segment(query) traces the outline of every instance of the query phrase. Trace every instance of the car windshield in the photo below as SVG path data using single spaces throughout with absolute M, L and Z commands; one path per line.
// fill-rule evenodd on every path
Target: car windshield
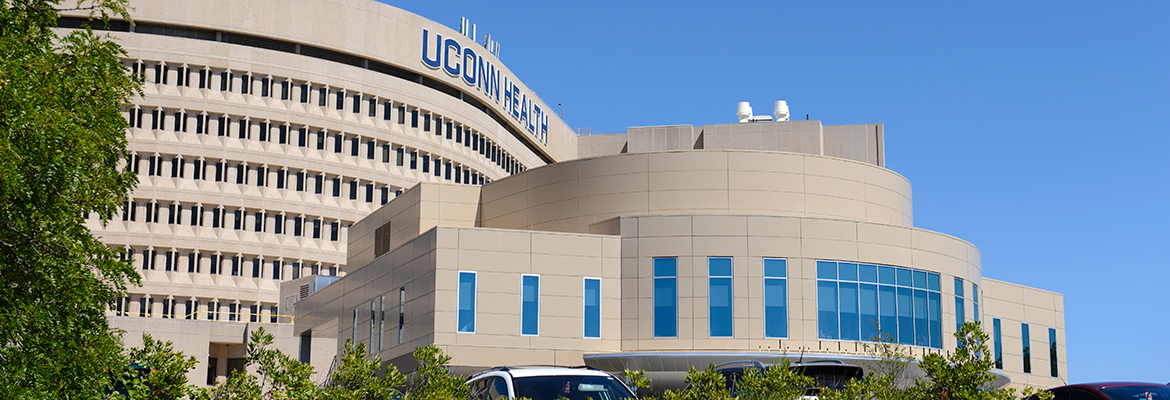
M 1120 386 L 1120 387 L 1101 388 L 1100 391 L 1113 400 L 1170 400 L 1170 387 L 1158 386 Z
M 519 378 L 513 378 L 515 396 L 536 400 L 552 400 L 556 399 L 579 400 L 606 400 L 631 399 L 635 398 L 624 385 L 611 376 L 568 376 L 542 376 Z

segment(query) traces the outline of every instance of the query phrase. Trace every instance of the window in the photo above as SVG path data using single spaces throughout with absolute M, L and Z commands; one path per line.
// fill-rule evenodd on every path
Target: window
M 344 105 L 345 99 L 344 92 L 340 91 L 334 93 L 336 94 L 335 98 L 335 110 L 344 110 Z
M 256 183 L 257 187 L 266 187 L 267 185 L 266 181 L 268 169 L 263 166 L 258 166 L 256 169 L 256 178 L 257 176 Z
M 411 127 L 414 128 L 418 128 L 418 121 L 419 113 L 418 109 L 413 109 L 415 110 L 411 110 Z
M 333 193 L 332 192 L 333 197 L 340 197 L 341 185 L 341 181 L 340 177 L 336 177 L 332 179 Z
M 377 316 L 376 311 L 377 311 L 375 301 L 371 299 L 369 310 L 369 344 L 368 348 L 371 353 L 374 351 L 373 341 L 375 336 L 375 330 L 377 326 L 376 319 Z
M 321 237 L 321 225 L 322 221 L 318 219 L 319 220 L 313 220 L 313 233 L 312 237 L 315 239 L 320 239 Z
M 353 113 L 357 114 L 360 113 L 361 99 L 361 97 L 359 93 L 358 95 L 354 95 L 352 98 L 352 109 Z
M 383 120 L 387 121 L 391 120 L 392 110 L 392 104 L 389 102 L 385 102 L 387 103 L 383 103 Z
M 398 108 L 398 110 L 397 123 L 401 125 L 401 124 L 405 124 L 405 106 L 402 106 Z
M 170 319 L 174 317 L 174 300 L 171 298 L 165 298 L 162 303 L 162 317 Z
M 343 135 L 339 133 L 339 134 L 333 136 L 334 138 L 334 142 L 333 147 L 334 153 L 338 153 L 338 154 L 342 153 L 343 141 Z
M 376 104 L 376 99 L 372 98 L 368 100 L 368 114 L 366 114 L 370 117 L 375 117 L 377 109 Z
M 321 87 L 323 88 L 318 89 L 319 97 L 318 106 L 322 107 L 326 106 L 327 96 L 327 92 L 328 92 L 327 88 Z
M 186 314 L 184 317 L 184 319 L 192 320 L 196 318 L 196 315 L 198 307 L 198 301 L 194 300 L 189 300 L 185 302 L 185 310 Z
M 955 309 L 956 331 L 961 330 L 962 326 L 965 321 L 964 282 L 961 278 L 954 278 L 955 296 Z
M 999 318 L 993 318 L 993 344 L 995 368 L 998 369 L 1003 369 L 1003 358 L 1002 341 L 1001 322 Z
M 302 84 L 300 87 L 300 102 L 303 103 L 308 103 L 309 101 L 309 91 L 310 89 L 308 84 Z
M 336 221 L 331 223 L 331 227 L 330 240 L 333 241 L 338 241 L 339 231 L 339 222 L 336 222 Z
M 360 138 L 358 137 L 353 137 L 351 140 L 351 144 L 350 148 L 351 150 L 350 155 L 355 157 L 359 155 L 360 145 Z
M 421 164 L 422 166 L 422 172 L 425 173 L 429 173 L 430 171 L 430 156 L 428 155 L 423 155 L 421 156 L 422 160 Z
M 259 322 L 259 315 L 260 311 L 258 305 L 250 305 L 249 308 L 249 319 L 248 317 L 249 322 Z
M 729 257 L 710 257 L 708 261 L 709 283 L 708 297 L 709 307 L 709 337 L 732 337 L 734 333 L 733 324 L 733 286 L 732 279 L 733 259 Z
M 191 213 L 190 226 L 203 226 L 203 207 L 199 205 L 193 205 L 191 209 Z
M 142 317 L 150 317 L 152 312 L 153 304 L 150 298 L 146 297 L 142 297 L 139 299 L 140 303 L 140 307 L 139 316 Z
M 397 344 L 402 344 L 404 340 L 404 314 L 405 292 L 405 286 L 401 286 L 399 290 L 398 315 L 398 327 Z
M 195 273 L 199 272 L 200 261 L 201 259 L 201 254 L 197 252 L 193 252 L 188 254 L 188 273 Z
M 402 147 L 398 147 L 397 149 L 396 147 L 396 165 L 402 167 L 400 166 L 404 166 L 404 150 Z
M 457 331 L 461 333 L 475 333 L 476 313 L 476 272 L 460 271 L 458 285 L 458 321 Z
M 765 258 L 763 262 L 764 274 L 764 309 L 765 337 L 772 338 L 787 338 L 787 296 L 786 273 L 786 259 Z
M 349 182 L 349 199 L 352 200 L 356 200 L 357 198 L 357 188 L 358 184 L 356 180 L 354 180 Z
M 278 169 L 275 174 L 276 180 L 276 189 L 285 189 L 285 178 L 288 171 L 283 169 Z
M 375 159 L 376 145 L 375 140 L 371 140 L 366 142 L 367 146 L 367 154 L 366 158 L 370 160 L 371 160 Z
M 273 234 L 284 234 L 285 232 L 284 226 L 285 226 L 285 215 L 274 215 L 274 229 Z
M 539 335 L 539 275 L 522 275 L 522 282 L 521 335 Z
M 379 299 L 378 328 L 378 350 L 384 350 L 385 317 L 385 304 L 386 296 L 382 295 Z M 371 99 L 371 103 L 373 102 Z M 372 103 L 371 106 L 372 109 Z
M 256 278 L 261 278 L 262 263 L 262 259 L 256 258 L 251 260 L 252 262 L 252 273 L 251 277 Z
M 270 323 L 278 323 L 278 306 L 274 306 L 270 308 Z
M 213 301 L 208 304 L 208 311 L 207 320 L 211 320 L 214 321 L 219 319 L 219 311 L 220 305 L 219 301 Z M 216 360 L 213 357 L 212 360 Z
M 423 118 L 423 131 L 428 132 L 431 130 L 431 119 L 430 115 L 425 115 L 421 118 Z
M 978 286 L 972 283 L 971 288 L 971 296 L 973 308 L 973 312 L 972 319 L 977 322 L 981 321 L 980 315 L 979 300 L 979 290 Z
M 254 222 L 255 220 L 254 228 L 254 232 L 263 232 L 265 227 L 265 219 L 266 217 L 264 211 L 257 211 L 254 215 Z
M 654 337 L 677 337 L 677 258 L 670 257 L 668 258 L 654 258 L 654 290 L 653 294 L 654 308 Z
M 410 155 L 410 169 L 415 170 L 413 169 L 417 169 L 417 164 L 418 154 L 416 151 L 412 151 Z
M 220 262 L 221 258 L 218 254 L 210 255 L 209 273 L 213 275 L 218 275 L 222 273 Z
M 941 312 L 940 307 L 940 283 L 938 274 L 904 268 L 831 261 L 817 261 L 817 300 L 818 338 L 833 340 L 874 340 L 879 333 L 892 336 L 901 344 L 938 348 L 942 348 Z
M 229 304 L 228 317 L 228 321 L 237 321 L 238 315 L 239 305 L 234 303 Z
M 1031 373 L 1030 337 L 1029 326 L 1027 323 L 1022 323 L 1021 326 L 1022 350 L 1023 364 L 1023 369 L 1024 373 Z
M 1049 345 L 1050 375 L 1052 377 L 1059 377 L 1056 331 L 1053 327 L 1048 329 Z
M 325 140 L 326 132 L 324 131 L 319 131 L 316 135 L 317 139 L 316 144 L 316 149 L 319 150 L 325 150 Z
M 287 81 L 283 81 L 285 82 L 281 82 L 281 94 L 280 99 L 283 100 L 289 100 L 290 97 L 289 94 L 290 83 Z
M 583 336 L 586 338 L 600 338 L 601 312 L 601 280 L 596 278 L 584 278 L 583 298 L 584 306 L 584 331 Z

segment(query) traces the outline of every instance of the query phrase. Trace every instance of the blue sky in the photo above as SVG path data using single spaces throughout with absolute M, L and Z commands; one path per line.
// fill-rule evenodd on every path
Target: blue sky
M 465 15 L 501 43 L 501 60 L 549 105 L 563 104 L 563 118 L 572 126 L 619 132 L 632 125 L 733 123 L 736 101 L 751 101 L 757 114 L 768 114 L 774 100 L 787 100 L 794 120 L 808 115 L 827 124 L 884 123 L 888 166 L 913 183 L 916 226 L 968 239 L 982 250 L 984 276 L 1064 293 L 1070 381 L 1133 380 L 1170 383 L 1170 150 L 1170 2 L 843 2 L 761 3 L 604 1 L 578 2 L 437 2 L 430 0 L 391 3 L 454 28 Z

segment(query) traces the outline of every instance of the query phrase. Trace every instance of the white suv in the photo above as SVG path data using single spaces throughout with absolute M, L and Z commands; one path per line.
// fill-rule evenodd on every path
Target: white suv
M 636 398 L 630 389 L 619 379 L 608 373 L 592 369 L 546 366 L 521 366 L 519 367 L 497 367 L 474 374 L 468 380 L 471 392 L 470 400 L 498 400 L 502 398 L 511 399 L 523 397 L 533 400 L 554 400 L 558 399 L 573 400 L 615 400 Z

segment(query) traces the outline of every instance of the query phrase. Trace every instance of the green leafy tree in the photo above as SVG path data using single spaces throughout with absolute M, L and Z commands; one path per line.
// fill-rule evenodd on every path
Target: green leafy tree
M 387 399 L 398 397 L 401 393 L 395 388 L 404 384 L 407 379 L 392 365 L 388 365 L 382 377 L 378 377 L 378 373 L 383 367 L 383 362 L 380 357 L 366 358 L 366 345 L 362 342 L 353 343 L 351 340 L 347 340 L 342 359 L 342 364 L 331 374 L 334 385 L 324 389 L 325 398 L 341 400 L 364 400 Z
M 634 391 L 634 395 L 637 396 L 640 389 L 645 389 L 650 387 L 651 383 L 650 379 L 645 376 L 645 372 L 642 370 L 635 370 L 623 369 L 623 375 L 626 385 Z
M 470 390 L 463 376 L 453 375 L 448 367 L 451 357 L 447 355 L 437 346 L 432 343 L 424 347 L 416 348 L 412 354 L 419 365 L 415 372 L 414 378 L 410 381 L 409 390 L 405 396 L 405 400 L 459 400 L 469 398 Z
M 101 398 L 123 363 L 120 337 L 107 324 L 105 305 L 124 293 L 127 283 L 139 283 L 139 277 L 129 264 L 118 260 L 118 253 L 100 242 L 85 225 L 84 216 L 95 214 L 105 219 L 114 214 L 136 184 L 136 176 L 117 167 L 125 155 L 127 123 L 120 110 L 140 88 L 120 61 L 125 52 L 119 45 L 86 29 L 61 34 L 54 31 L 60 8 L 55 0 L 0 0 L 0 377 L 0 398 Z M 77 4 L 75 9 L 89 10 L 91 16 L 127 18 L 126 0 L 97 0 Z
M 726 381 L 723 375 L 714 369 L 714 365 L 709 365 L 707 369 L 703 370 L 698 370 L 692 366 L 689 371 L 685 379 L 687 387 L 680 390 L 667 390 L 662 397 L 666 400 L 732 400 L 736 398 L 734 397 L 726 386 Z
M 824 400 L 896 400 L 909 399 L 912 394 L 908 389 L 913 384 L 906 370 L 915 359 L 911 356 L 909 348 L 898 344 L 894 337 L 888 334 L 884 335 L 879 333 L 874 343 L 865 343 L 865 351 L 870 355 L 871 359 L 863 363 L 866 368 L 866 375 L 861 379 L 856 379 L 847 383 L 843 390 L 836 391 L 822 390 L 819 397 Z
M 738 398 L 742 400 L 786 400 L 799 399 L 805 393 L 808 388 L 814 387 L 815 383 L 812 378 L 793 371 L 789 359 L 782 358 L 770 367 L 762 370 L 758 368 L 747 368 L 735 386 Z
M 292 358 L 276 349 L 271 348 L 275 337 L 262 327 L 250 333 L 245 360 L 245 366 L 254 367 L 258 375 L 254 375 L 246 370 L 231 374 L 225 382 L 212 388 L 194 389 L 191 398 L 203 400 L 248 400 L 264 398 L 269 399 L 313 399 L 318 397 L 320 391 L 311 378 L 314 371 L 313 367 Z
M 994 365 L 987 343 L 989 336 L 983 331 L 978 322 L 965 322 L 955 336 L 958 344 L 956 349 L 945 356 L 934 354 L 926 354 L 920 365 L 927 379 L 918 381 L 912 389 L 914 396 L 921 399 L 978 400 L 1005 400 L 1018 398 L 1016 390 L 1011 388 L 997 389 L 990 386 L 997 376 L 990 371 Z M 1051 400 L 1051 394 L 1047 392 L 1039 392 L 1039 399 Z M 1036 389 L 1030 388 L 1021 393 L 1025 397 L 1036 393 Z
M 192 387 L 188 384 L 187 373 L 199 362 L 193 357 L 186 357 L 182 352 L 174 350 L 172 341 L 155 341 L 148 333 L 142 336 L 143 346 L 139 348 L 128 349 L 127 359 L 131 363 L 149 368 L 149 373 L 142 377 L 132 371 L 123 375 L 123 385 L 128 389 L 129 399 L 134 400 L 173 400 L 182 399 L 190 395 Z

